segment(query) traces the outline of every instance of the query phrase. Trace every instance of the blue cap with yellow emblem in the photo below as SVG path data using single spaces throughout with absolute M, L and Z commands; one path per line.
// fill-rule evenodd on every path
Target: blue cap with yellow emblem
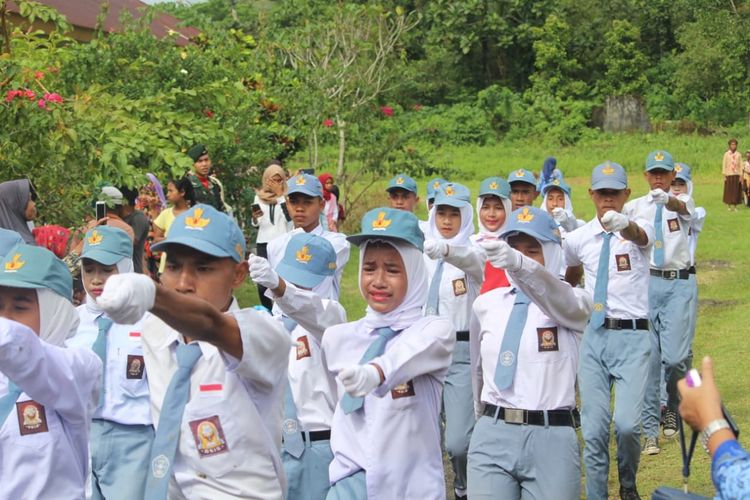
M 442 185 L 449 182 L 445 179 L 437 177 L 429 181 L 427 185 L 427 194 L 428 200 L 433 200 L 435 197 L 438 191 Z
M 649 171 L 658 169 L 670 171 L 674 170 L 674 162 L 671 154 L 665 151 L 653 151 L 647 156 L 645 170 Z
M 44 288 L 49 289 L 66 299 L 71 301 L 73 292 L 71 275 L 66 265 L 50 251 L 43 247 L 21 244 L 12 248 L 0 263 L 0 286 L 19 288 L 37 289 Z
M 591 179 L 591 190 L 610 189 L 619 190 L 627 188 L 627 175 L 623 167 L 617 163 L 607 161 L 593 168 Z
M 479 197 L 491 195 L 506 199 L 509 199 L 510 195 L 510 185 L 506 180 L 500 177 L 494 176 L 485 179 L 481 182 L 479 190 Z
M 170 227 L 168 236 L 160 242 L 152 246 L 153 250 L 161 251 L 168 250 L 167 246 L 172 244 L 183 245 L 214 257 L 228 257 L 240 263 L 244 258 L 246 246 L 244 237 L 236 222 L 227 215 L 206 204 L 198 204 L 181 214 L 175 219 Z
M 125 258 L 132 258 L 133 246 L 129 236 L 121 229 L 109 226 L 96 226 L 85 233 L 83 249 L 79 259 L 88 258 L 106 266 L 110 266 L 115 264 Z
M 290 178 L 287 182 L 288 189 L 287 196 L 295 193 L 299 193 L 313 197 L 323 197 L 323 188 L 319 179 L 311 174 L 301 173 Z
M 545 194 L 549 191 L 554 188 L 559 189 L 569 196 L 571 195 L 571 187 L 565 183 L 563 179 L 555 178 L 544 186 L 542 189 L 542 194 Z
M 361 233 L 354 235 L 348 236 L 347 240 L 356 245 L 360 245 L 363 241 L 376 239 L 391 240 L 399 240 L 411 244 L 423 252 L 424 236 L 419 226 L 419 221 L 413 213 L 397 209 L 383 207 L 372 210 L 363 215 Z
M 526 169 L 517 169 L 509 174 L 507 182 L 511 184 L 515 182 L 524 182 L 532 185 L 536 188 L 537 181 L 533 173 Z
M 462 184 L 454 183 L 447 183 L 442 185 L 436 194 L 434 203 L 436 206 L 441 205 L 447 205 L 459 208 L 466 206 L 471 206 L 470 190 Z
M 390 180 L 386 191 L 390 191 L 396 189 L 403 189 L 410 192 L 417 194 L 417 184 L 415 180 L 409 176 L 404 174 L 399 174 Z
M 526 234 L 542 242 L 549 241 L 561 244 L 560 234 L 557 222 L 544 210 L 536 207 L 527 207 L 515 209 L 510 215 L 504 229 L 499 237 L 506 239 L 519 233 Z
M 13 247 L 24 242 L 20 234 L 14 231 L 8 229 L 0 228 L 0 258 L 4 257 L 8 252 Z
M 691 168 L 686 164 L 678 162 L 679 163 L 675 163 L 674 170 L 676 172 L 675 177 L 676 179 L 680 179 L 686 182 L 691 182 Z
M 323 237 L 307 233 L 299 233 L 292 236 L 287 244 L 284 256 L 277 266 L 276 270 L 281 278 L 293 284 L 306 288 L 312 288 L 316 286 L 326 278 L 335 274 L 336 270 L 336 253 L 330 242 Z

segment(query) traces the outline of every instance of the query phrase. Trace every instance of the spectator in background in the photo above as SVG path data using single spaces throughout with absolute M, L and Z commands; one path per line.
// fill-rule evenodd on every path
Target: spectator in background
M 139 273 L 144 273 L 144 255 L 145 245 L 148 235 L 150 224 L 148 219 L 144 213 L 135 209 L 135 203 L 139 193 L 133 189 L 125 187 L 120 187 L 119 191 L 123 194 L 119 204 L 114 204 L 114 213 L 132 228 L 133 232 L 133 254 L 134 272 Z
M 181 178 L 170 180 L 167 185 L 167 200 L 171 206 L 161 211 L 157 217 L 153 220 L 154 234 L 154 243 L 157 243 L 165 239 L 168 234 L 169 229 L 176 217 L 187 210 L 195 204 L 194 192 L 190 180 L 185 176 Z M 163 274 L 166 263 L 166 252 L 162 252 L 158 272 Z
M 728 143 L 729 149 L 724 153 L 722 170 L 724 178 L 724 185 L 723 202 L 726 204 L 729 211 L 736 211 L 736 206 L 742 202 L 742 191 L 740 178 L 741 170 L 741 156 L 737 149 L 738 144 L 737 139 L 731 138 Z
M 0 183 L 0 228 L 16 231 L 23 239 L 26 244 L 37 245 L 28 223 L 36 218 L 37 213 L 35 201 L 37 197 L 36 191 L 31 183 L 28 179 L 19 179 Z
M 333 190 L 334 188 L 334 180 L 331 174 L 327 173 L 324 173 L 317 177 L 323 186 L 324 205 L 323 214 L 326 224 L 323 225 L 330 231 L 337 232 L 338 218 L 338 199 Z
M 223 186 L 219 180 L 214 176 L 210 175 L 212 164 L 206 146 L 201 144 L 197 144 L 190 149 L 186 154 L 194 161 L 193 170 L 187 174 L 193 187 L 196 205 L 201 203 L 210 205 L 222 212 L 228 212 L 224 199 Z
M 272 162 L 265 170 L 262 177 L 262 186 L 256 192 L 252 207 L 252 225 L 258 228 L 256 243 L 256 255 L 268 259 L 267 246 L 271 240 L 292 230 L 293 224 L 286 205 L 285 198 L 287 192 L 286 173 L 278 163 Z M 262 304 L 270 311 L 273 305 L 273 301 L 265 296 L 265 287 L 258 284 L 258 294 Z

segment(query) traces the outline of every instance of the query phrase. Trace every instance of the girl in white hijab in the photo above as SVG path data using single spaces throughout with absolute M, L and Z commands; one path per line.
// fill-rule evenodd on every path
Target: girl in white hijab
M 548 212 L 558 224 L 559 233 L 563 242 L 567 233 L 573 231 L 584 224 L 585 222 L 576 218 L 573 212 L 573 208 L 570 196 L 571 194 L 571 188 L 566 184 L 562 178 L 556 178 L 544 186 L 543 191 L 543 200 L 540 207 Z M 560 265 L 559 276 L 564 277 L 566 271 L 566 267 L 564 261 Z
M 360 245 L 360 290 L 368 305 L 364 319 L 327 328 L 323 338 L 323 348 L 330 372 L 337 373 L 339 392 L 342 396 L 333 417 L 331 443 L 334 459 L 329 469 L 332 486 L 328 494 L 328 500 L 359 498 L 379 499 L 406 498 L 443 498 L 445 494 L 439 419 L 441 404 L 440 397 L 455 341 L 450 321 L 436 316 L 423 317 L 422 309 L 427 293 L 427 275 L 421 251 L 423 239 L 416 216 L 406 211 L 381 207 L 364 215 L 361 234 L 348 237 L 352 243 Z
M 505 225 L 511 211 L 512 203 L 510 199 L 510 186 L 506 180 L 496 176 L 484 179 L 480 185 L 479 195 L 476 202 L 476 207 L 479 229 L 478 233 L 471 237 L 472 242 L 479 248 L 484 257 L 484 251 L 480 245 L 481 241 L 497 240 Z M 485 262 L 484 277 L 479 294 L 483 294 L 495 288 L 508 286 L 509 283 L 504 271 L 493 267 Z

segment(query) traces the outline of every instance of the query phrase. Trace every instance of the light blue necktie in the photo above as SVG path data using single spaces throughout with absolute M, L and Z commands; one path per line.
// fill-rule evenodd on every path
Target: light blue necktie
M 8 380 L 8 393 L 0 399 L 0 427 L 2 426 L 10 413 L 17 400 L 23 391 L 12 381 Z
M 176 355 L 178 368 L 172 378 L 166 392 L 162 406 L 157 429 L 151 451 L 151 470 L 148 476 L 144 499 L 149 500 L 163 500 L 167 498 L 169 484 L 175 455 L 177 450 L 184 410 L 189 398 L 190 390 L 190 377 L 192 369 L 202 354 L 200 347 L 196 342 L 189 344 L 177 344 Z
M 516 288 L 516 297 L 505 330 L 498 359 L 494 378 L 496 386 L 499 390 L 504 390 L 510 387 L 513 383 L 514 376 L 517 366 L 517 360 L 518 350 L 527 319 L 530 300 L 524 293 Z
M 291 454 L 293 457 L 298 458 L 303 454 L 305 446 L 302 436 L 302 430 L 298 420 L 297 411 L 292 392 L 291 385 L 287 378 L 285 391 L 284 408 L 284 420 L 283 424 L 284 436 L 284 450 Z
M 427 307 L 425 313 L 427 315 L 439 315 L 439 296 L 440 286 L 442 279 L 444 264 L 444 262 L 441 258 L 437 263 L 429 289 L 427 301 Z
M 664 204 L 656 204 L 656 208 L 654 220 L 655 237 L 654 248 L 654 262 L 657 268 L 662 268 L 664 265 L 664 239 L 662 223 L 663 221 L 663 212 Z
M 98 327 L 98 334 L 92 346 L 92 349 L 102 361 L 103 366 L 102 377 L 102 387 L 99 398 L 98 407 L 102 407 L 104 403 L 105 393 L 105 389 L 107 350 L 107 334 L 113 322 L 112 320 L 101 315 L 96 320 Z
M 371 344 L 365 352 L 359 363 L 361 365 L 365 364 L 384 353 L 387 342 L 393 338 L 398 333 L 389 327 L 379 328 L 374 332 L 379 336 Z M 341 407 L 347 415 L 363 407 L 364 401 L 364 397 L 354 397 L 346 393 L 341 400 Z
M 599 257 L 599 261 L 594 292 L 594 309 L 590 321 L 591 325 L 595 328 L 601 327 L 604 323 L 606 310 L 607 290 L 609 273 L 608 269 L 610 257 L 610 240 L 613 233 L 602 232 L 602 245 Z

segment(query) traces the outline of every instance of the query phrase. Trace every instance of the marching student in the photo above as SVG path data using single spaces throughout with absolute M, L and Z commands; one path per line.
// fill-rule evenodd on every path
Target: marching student
M 650 257 L 650 276 L 648 292 L 649 310 L 649 319 L 652 331 L 652 347 L 649 379 L 643 411 L 643 432 L 646 439 L 644 451 L 651 454 L 658 453 L 660 375 L 661 365 L 664 365 L 667 395 L 667 405 L 664 417 L 664 437 L 671 437 L 677 433 L 677 409 L 679 402 L 676 383 L 686 372 L 691 337 L 689 333 L 690 315 L 694 293 L 688 284 L 691 259 L 688 241 L 689 226 L 695 209 L 694 201 L 687 193 L 672 197 L 669 192 L 675 176 L 674 163 L 670 154 L 665 151 L 654 151 L 649 154 L 645 163 L 645 176 L 651 190 L 647 195 L 628 202 L 622 212 L 632 217 L 639 217 L 653 222 L 655 238 Z
M 337 259 L 337 269 L 333 280 L 324 280 L 315 288 L 315 292 L 322 298 L 338 300 L 343 272 L 350 256 L 350 245 L 343 233 L 329 231 L 321 225 L 321 215 L 325 204 L 322 185 L 316 177 L 308 174 L 301 173 L 289 179 L 287 183 L 287 206 L 294 223 L 295 230 L 277 237 L 270 241 L 267 246 L 268 260 L 274 270 L 284 256 L 287 243 L 292 236 L 302 231 L 324 237 L 331 243 L 336 251 Z
M 614 418 L 621 499 L 625 500 L 640 499 L 636 487 L 636 476 L 640 455 L 640 432 L 641 414 L 646 388 L 651 346 L 649 330 L 647 289 L 649 276 L 649 251 L 654 238 L 654 229 L 650 221 L 640 218 L 631 219 L 621 212 L 630 194 L 624 169 L 618 164 L 608 161 L 593 168 L 589 194 L 596 208 L 596 215 L 590 222 L 568 234 L 563 246 L 567 266 L 566 280 L 575 287 L 585 272 L 585 290 L 593 296 L 594 308 L 581 344 L 578 381 L 581 403 L 582 432 L 585 443 L 583 457 L 586 470 L 586 497 L 593 500 L 608 499 L 609 449 L 610 427 L 612 420 L 610 409 L 611 394 L 614 387 Z
M 0 499 L 40 498 L 84 498 L 89 462 L 89 426 L 99 395 L 102 367 L 101 361 L 90 349 L 64 348 L 65 340 L 75 334 L 79 318 L 72 303 L 72 278 L 65 264 L 45 248 L 22 244 L 14 247 L 0 263 L 0 465 Z
M 328 328 L 323 337 L 323 351 L 330 371 L 337 375 L 340 399 L 333 418 L 331 442 L 334 458 L 330 468 L 331 489 L 327 498 L 331 500 L 391 500 L 396 498 L 445 499 L 445 486 L 440 437 L 440 414 L 442 385 L 449 367 L 455 339 L 452 326 L 447 319 L 436 316 L 423 316 L 422 309 L 427 297 L 427 274 L 422 253 L 423 237 L 414 215 L 402 210 L 379 208 L 364 214 L 361 233 L 348 237 L 351 242 L 360 246 L 359 288 L 368 305 L 365 317 L 357 321 Z
M 491 265 L 506 270 L 512 282 L 511 287 L 498 288 L 482 295 L 474 302 L 471 329 L 471 362 L 474 385 L 474 401 L 478 419 L 472 435 L 468 463 L 469 499 L 519 499 L 523 497 L 571 499 L 580 499 L 580 455 L 576 432 L 579 422 L 575 393 L 580 333 L 584 330 L 593 306 L 590 294 L 559 279 L 558 274 L 563 255 L 557 222 L 543 210 L 525 206 L 511 214 L 499 240 L 481 242 Z
M 469 190 L 465 186 L 455 183 L 446 183 L 439 190 L 429 217 L 429 229 L 430 239 L 425 240 L 424 247 L 425 260 L 430 282 L 425 311 L 425 315 L 439 315 L 450 319 L 454 327 L 457 343 L 453 353 L 453 360 L 445 381 L 443 396 L 445 421 L 445 447 L 451 460 L 455 474 L 454 488 L 458 499 L 466 496 L 466 461 L 471 434 L 475 421 L 471 396 L 471 381 L 469 347 L 469 323 L 472 303 L 478 295 L 484 275 L 485 258 L 483 252 L 471 243 L 470 237 L 474 231 L 473 216 Z
M 286 498 L 293 500 L 325 500 L 329 487 L 328 469 L 333 458 L 330 443 L 331 424 L 338 399 L 335 377 L 327 369 L 321 348 L 324 331 L 329 327 L 346 322 L 346 312 L 338 302 L 319 297 L 312 289 L 325 280 L 332 280 L 336 269 L 336 255 L 332 245 L 324 237 L 299 232 L 290 238 L 284 257 L 274 271 L 267 260 L 253 255 L 248 258 L 250 276 L 253 281 L 268 288 L 266 295 L 276 303 L 282 314 L 277 316 L 291 336 L 292 344 L 289 355 L 289 373 L 285 391 L 283 431 L 284 439 L 282 456 L 288 487 Z
M 143 324 L 142 335 L 145 362 L 148 370 L 152 417 L 156 426 L 144 499 L 151 500 L 170 498 L 238 498 L 281 499 L 286 486 L 280 458 L 282 400 L 290 342 L 282 326 L 268 314 L 254 309 L 240 309 L 232 292 L 246 280 L 248 267 L 244 259 L 245 241 L 240 229 L 230 217 L 207 205 L 198 204 L 176 218 L 166 239 L 154 246 L 156 250 L 167 250 L 167 265 L 159 287 L 146 276 L 128 273 L 110 276 L 97 303 L 114 322 L 123 324 L 134 323 L 148 311 L 152 313 Z
M 418 204 L 420 199 L 418 195 L 417 182 L 412 178 L 405 174 L 398 174 L 389 181 L 386 191 L 388 193 L 389 205 L 392 208 L 405 210 L 414 213 Z
M 519 169 L 510 173 L 507 180 L 511 187 L 511 193 L 512 211 L 525 206 L 532 206 L 539 194 L 537 187 L 537 183 L 536 179 L 531 171 L 524 169 Z
M 555 178 L 545 185 L 542 189 L 543 199 L 541 207 L 549 213 L 558 224 L 562 241 L 564 241 L 566 234 L 585 224 L 583 221 L 576 219 L 573 210 L 571 199 L 571 188 L 566 184 L 562 178 Z M 560 276 L 564 277 L 566 267 L 564 261 L 561 264 Z
M 428 212 L 432 209 L 436 195 L 443 184 L 447 183 L 448 181 L 440 177 L 436 177 L 431 180 L 427 183 L 427 200 L 426 198 L 427 210 Z
M 471 241 L 484 253 L 480 242 L 491 240 L 497 240 L 511 211 L 510 186 L 503 178 L 494 176 L 484 179 L 480 184 L 479 193 L 476 204 L 476 210 L 478 219 L 479 231 L 470 237 Z M 504 270 L 496 268 L 485 262 L 484 275 L 480 291 L 481 294 L 498 287 L 508 286 L 509 282 Z
M 113 275 L 133 272 L 132 243 L 129 236 L 122 230 L 107 226 L 99 226 L 86 232 L 79 262 L 86 301 L 77 308 L 80 323 L 76 334 L 66 345 L 91 349 L 103 362 L 102 376 L 103 386 L 91 427 L 91 476 L 92 498 L 142 498 L 144 493 L 154 432 L 151 416 L 147 376 L 141 339 L 143 317 L 131 325 L 115 324 L 96 303 L 107 280 Z

